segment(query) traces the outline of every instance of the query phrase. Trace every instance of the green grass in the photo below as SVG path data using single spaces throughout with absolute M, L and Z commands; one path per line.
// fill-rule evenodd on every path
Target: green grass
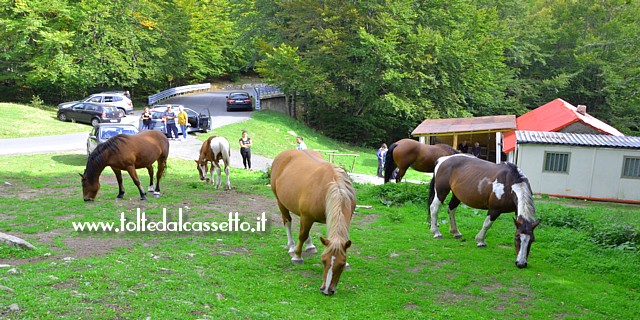
M 358 208 L 350 229 L 352 244 L 347 256 L 353 269 L 344 273 L 335 296 L 327 297 L 319 294 L 322 274 L 319 256 L 308 257 L 302 266 L 293 266 L 285 248 L 286 238 L 273 197 L 262 173 L 232 170 L 233 192 L 216 190 L 198 180 L 192 162 L 171 159 L 161 198 L 140 202 L 129 177 L 125 177 L 126 199 L 121 201 L 114 200 L 117 190 L 112 171 L 103 172 L 101 189 L 95 203 L 83 203 L 78 173 L 84 169 L 85 157 L 77 153 L 2 157 L 0 168 L 0 230 L 22 236 L 38 248 L 35 252 L 0 247 L 0 260 L 29 258 L 35 261 L 17 267 L 17 275 L 1 270 L 0 285 L 13 288 L 14 294 L 0 290 L 0 317 L 15 319 L 50 318 L 178 318 L 182 319 L 351 318 L 362 319 L 395 318 L 473 319 L 552 318 L 629 319 L 637 317 L 640 300 L 640 254 L 636 251 L 605 248 L 592 241 L 585 232 L 573 228 L 544 225 L 544 221 L 561 214 L 564 208 L 584 207 L 583 201 L 535 199 L 543 223 L 537 230 L 527 269 L 517 269 L 514 264 L 513 225 L 510 214 L 498 219 L 487 235 L 488 248 L 476 248 L 473 238 L 482 225 L 485 214 L 461 205 L 456 216 L 464 239 L 456 240 L 448 234 L 445 209 L 441 210 L 439 218 L 445 239 L 434 240 L 428 230 L 424 196 L 427 186 L 410 184 L 356 185 L 359 205 L 372 205 L 372 209 Z M 72 230 L 71 221 L 115 221 L 123 211 L 130 217 L 140 207 L 156 220 L 164 207 L 171 212 L 187 207 L 190 221 L 222 221 L 230 209 L 237 211 L 248 221 L 263 210 L 269 217 L 269 231 L 260 233 L 206 233 L 154 234 L 79 233 Z M 617 219 L 638 228 L 638 207 L 589 202 L 587 215 L 595 223 Z M 115 243 L 117 248 L 75 259 L 63 259 L 77 254 L 72 243 L 89 243 L 99 252 L 104 243 Z M 313 239 L 325 234 L 325 225 L 316 225 L 312 231 Z M 17 302 L 21 311 L 8 311 L 7 306 Z M 141 178 L 146 181 L 146 173 L 140 170 Z M 294 217 L 294 231 L 299 220 Z
M 286 149 L 296 149 L 296 136 L 302 136 L 308 148 L 316 150 L 337 150 L 343 154 L 358 154 L 353 172 L 363 174 L 376 175 L 377 169 L 377 159 L 376 155 L 377 149 L 351 146 L 346 144 L 326 137 L 295 120 L 281 113 L 266 110 L 254 113 L 251 119 L 240 123 L 228 125 L 214 130 L 212 134 L 223 136 L 235 145 L 240 138 L 243 130 L 247 131 L 249 136 L 252 140 L 252 154 L 273 158 Z M 404 179 L 427 181 L 429 175 L 409 169 Z M 336 164 L 344 168 L 350 168 L 354 157 L 336 157 Z M 198 138 L 204 141 L 210 135 L 203 135 Z
M 56 117 L 57 108 L 53 107 L 46 107 L 43 109 L 35 108 L 25 105 L 10 103 L 0 103 L 0 122 L 4 124 L 0 129 L 0 139 L 11 138 L 17 138 L 39 136 L 44 136 L 54 134 L 61 134 L 81 132 L 89 132 L 91 127 L 84 124 L 58 121 Z

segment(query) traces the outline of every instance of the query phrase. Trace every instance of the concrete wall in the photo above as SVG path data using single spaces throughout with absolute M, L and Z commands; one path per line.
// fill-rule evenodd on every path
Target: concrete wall
M 634 201 L 640 201 L 640 179 L 626 178 L 621 178 L 624 156 L 640 157 L 640 150 L 611 148 L 601 148 L 555 145 L 531 144 L 520 144 L 518 147 L 516 163 L 529 179 L 533 193 L 561 195 L 572 197 Z M 569 153 L 568 173 L 544 172 L 544 162 L 545 152 L 558 152 Z
M 260 101 L 260 105 L 261 109 L 266 110 L 271 110 L 283 113 L 289 115 L 289 109 L 288 109 L 284 95 L 273 95 L 271 96 L 265 96 L 261 97 Z

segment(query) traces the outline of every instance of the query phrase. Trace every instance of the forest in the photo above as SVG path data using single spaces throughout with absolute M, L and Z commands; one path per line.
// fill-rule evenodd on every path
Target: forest
M 324 134 L 356 145 L 370 146 L 407 137 L 416 124 L 426 118 L 462 117 L 524 113 L 556 98 L 561 98 L 574 105 L 586 105 L 589 113 L 630 135 L 640 134 L 640 1 L 616 0 L 277 0 L 0 0 L 0 94 L 5 102 L 28 102 L 35 98 L 54 104 L 98 91 L 129 89 L 136 96 L 144 96 L 179 85 L 237 79 L 244 75 L 256 75 L 294 96 L 302 111 L 297 118 Z

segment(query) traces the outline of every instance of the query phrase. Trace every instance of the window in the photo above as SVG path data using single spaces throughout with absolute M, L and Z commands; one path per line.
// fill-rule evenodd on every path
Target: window
M 624 157 L 623 169 L 622 176 L 624 178 L 640 178 L 640 157 Z
M 564 173 L 568 173 L 569 153 L 549 152 L 545 152 L 544 171 Z

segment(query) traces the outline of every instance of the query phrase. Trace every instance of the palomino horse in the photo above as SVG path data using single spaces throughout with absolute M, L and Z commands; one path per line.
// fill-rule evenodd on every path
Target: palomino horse
M 485 161 L 466 154 L 458 154 L 439 158 L 430 184 L 429 199 L 429 208 L 431 219 L 431 230 L 435 238 L 443 238 L 437 226 L 437 211 L 451 190 L 453 194 L 449 204 L 450 231 L 456 239 L 462 237 L 456 224 L 455 217 L 455 212 L 460 202 L 477 209 L 488 209 L 488 213 L 482 228 L 475 238 L 478 247 L 486 247 L 485 236 L 487 231 L 498 217 L 503 213 L 516 212 L 516 217 L 514 221 L 516 229 L 515 238 L 515 245 L 517 256 L 515 264 L 519 268 L 526 268 L 531 245 L 534 241 L 534 230 L 539 224 L 535 217 L 535 208 L 533 203 L 532 194 L 528 179 L 514 164 L 508 163 L 497 164 Z
M 201 147 L 199 159 L 195 160 L 201 181 L 205 179 L 214 183 L 214 166 L 216 171 L 215 182 L 215 188 L 219 188 L 221 183 L 221 168 L 219 162 L 221 159 L 224 164 L 224 171 L 227 179 L 225 189 L 231 189 L 229 174 L 230 175 L 229 165 L 230 161 L 230 144 L 226 138 L 219 136 L 212 136 L 205 141 L 204 141 Z M 206 177 L 207 171 L 209 171 L 208 162 L 211 162 L 210 179 Z
M 100 145 L 89 155 L 84 174 L 79 174 L 82 178 L 83 195 L 84 201 L 94 201 L 100 187 L 99 177 L 105 167 L 110 166 L 115 174 L 118 182 L 119 190 L 117 198 L 122 199 L 125 193 L 123 185 L 121 170 L 126 170 L 132 178 L 140 193 L 140 200 L 146 200 L 146 193 L 141 186 L 136 170 L 140 168 L 147 168 L 150 178 L 149 191 L 154 191 L 154 197 L 160 196 L 160 181 L 166 166 L 166 162 L 169 151 L 169 141 L 161 131 L 149 130 L 133 135 L 126 135 L 122 134 L 112 137 Z M 153 181 L 153 164 L 158 161 L 157 180 L 154 190 Z
M 323 294 L 328 295 L 334 294 L 341 274 L 348 265 L 346 258 L 346 251 L 351 245 L 349 238 L 349 228 L 352 215 L 356 205 L 356 198 L 355 191 L 348 176 L 345 171 L 325 161 L 319 153 L 311 150 L 285 150 L 273 160 L 271 176 L 271 187 L 276 199 L 283 218 L 288 239 L 288 248 L 294 264 L 302 264 L 302 243 L 306 242 L 305 253 L 312 254 L 317 252 L 315 247 L 312 243 L 309 232 L 314 222 L 327 223 L 328 238 L 319 238 L 326 247 L 321 258 L 324 268 L 323 283 L 320 289 Z M 300 232 L 297 246 L 294 242 L 291 230 L 292 219 L 290 212 L 300 216 Z
M 399 169 L 396 178 L 396 182 L 400 182 L 409 167 L 422 172 L 433 172 L 437 158 L 458 153 L 455 149 L 445 144 L 428 145 L 411 139 L 402 139 L 392 144 L 387 152 L 385 160 L 385 170 L 384 183 L 389 182 L 396 167 Z

